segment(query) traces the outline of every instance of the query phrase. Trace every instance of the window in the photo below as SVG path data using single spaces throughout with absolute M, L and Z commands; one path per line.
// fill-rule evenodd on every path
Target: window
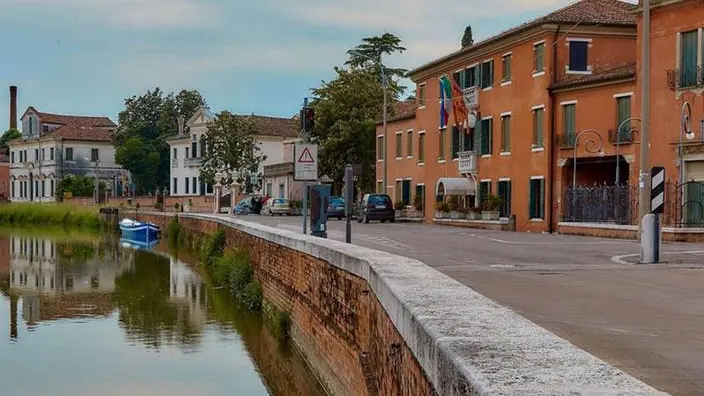
M 418 139 L 418 162 L 420 163 L 424 163 L 425 157 L 425 147 L 424 143 L 425 137 L 425 133 L 423 132 L 419 132 Z
M 185 149 L 185 154 L 184 158 L 187 158 L 185 159 L 189 158 L 189 149 L 187 146 Z
M 189 194 L 189 179 L 187 176 L 185 179 L 185 194 Z
M 45 155 L 46 153 L 44 148 L 42 148 L 41 153 L 41 159 L 42 161 L 46 159 L 46 155 Z
M 680 85 L 683 87 L 691 87 L 697 85 L 697 66 L 698 50 L 697 46 L 698 42 L 698 30 L 690 31 L 689 32 L 681 33 L 680 52 Z
M 39 197 L 39 180 L 35 180 L 34 183 L 34 197 L 37 198 Z
M 11 184 L 11 197 L 15 198 L 14 197 L 16 196 L 15 191 L 15 181 L 12 181 Z
M 35 153 L 34 160 L 37 161 L 38 161 L 40 157 L 39 156 L 39 149 L 35 149 Z
M 620 128 L 617 132 L 619 135 L 619 142 L 629 141 L 630 137 L 631 121 L 625 121 L 631 118 L 631 96 L 625 96 L 616 98 L 617 104 L 617 124 L 616 128 Z
M 379 193 L 383 193 L 383 182 L 381 181 L 377 181 L 377 187 L 376 192 Z
M 544 108 L 537 108 L 533 110 L 533 133 L 532 144 L 533 148 L 539 148 L 543 147 L 543 128 L 544 112 Z
M 383 160 L 384 143 L 383 138 L 384 140 L 383 136 L 378 136 L 377 139 L 377 160 Z
M 73 148 L 66 148 L 65 151 L 65 156 L 67 161 L 73 161 Z
M 397 132 L 396 135 L 396 158 L 399 159 L 402 157 L 402 149 L 403 151 L 402 142 L 402 132 Z
M 569 71 L 573 71 L 586 72 L 588 71 L 588 41 L 569 41 Z
M 544 178 L 531 178 L 530 182 L 529 191 L 530 196 L 529 199 L 529 215 L 530 219 L 544 219 L 545 215 L 545 211 L 544 182 Z
M 533 49 L 534 61 L 534 74 L 537 73 L 544 72 L 545 68 L 545 62 L 544 58 L 545 50 L 545 43 L 539 43 L 534 45 Z
M 420 84 L 418 87 L 418 104 L 420 107 L 424 107 L 426 105 L 425 96 L 425 84 Z
M 201 135 L 200 144 L 200 157 L 203 158 L 206 156 L 206 151 L 207 145 L 205 135 Z
M 279 186 L 279 198 L 284 198 L 285 192 L 285 187 L 283 183 L 280 183 Z
M 493 119 L 491 118 L 481 120 L 480 128 L 481 126 L 481 146 L 480 155 L 492 155 L 493 125 Z
M 15 163 L 15 152 L 13 151 L 11 151 L 11 162 L 14 163 Z
M 197 149 L 198 143 L 195 141 L 191 143 L 191 149 L 192 157 L 195 158 L 197 157 Z M 195 135 L 194 134 L 194 138 L 195 140 Z
M 494 80 L 494 73 L 493 60 L 482 63 L 481 78 L 481 88 L 485 89 L 493 86 Z
M 176 177 L 173 178 L 172 194 L 177 195 L 178 195 L 178 181 Z
M 41 195 L 42 197 L 46 197 L 45 190 L 45 181 L 47 180 L 42 180 L 41 187 Z
M 50 148 L 50 160 L 52 160 L 53 162 L 54 158 L 54 148 L 52 148 L 54 147 Z
M 462 87 L 464 83 L 463 80 L 465 77 L 463 72 L 462 71 L 458 71 L 453 73 L 453 78 L 456 83 L 461 87 Z
M 438 159 L 440 160 L 444 160 L 445 158 L 445 129 L 441 129 L 439 130 L 438 139 L 438 145 L 439 149 L 438 154 L 439 152 Z
M 487 198 L 491 193 L 491 181 L 489 180 L 485 180 L 480 182 L 479 189 L 479 202 L 483 205 Z
M 19 163 L 22 163 L 23 161 L 23 152 L 21 149 L 19 152 Z
M 473 146 L 473 140 L 470 132 L 468 129 L 464 129 L 464 133 L 462 133 L 462 151 L 471 151 L 474 149 Z
M 507 54 L 502 57 L 502 82 L 507 82 L 511 81 L 511 66 L 512 56 L 511 54 Z
M 413 132 L 414 131 L 411 130 L 407 131 L 407 155 L 408 157 L 412 157 L 413 155 Z
M 53 197 L 55 193 L 55 187 L 54 180 L 50 180 L 50 197 Z
M 505 115 L 501 117 L 502 125 L 502 129 L 501 152 L 507 153 L 510 152 L 510 141 L 511 119 L 511 115 Z
M 467 88 L 477 86 L 480 79 L 478 78 L 480 69 L 476 66 L 473 66 L 465 70 L 465 88 Z
M 98 162 L 99 160 L 99 149 L 91 149 L 91 162 Z
M 175 148 L 173 148 L 173 155 L 172 159 L 177 159 L 178 155 L 177 157 L 177 149 Z
M 396 180 L 395 184 L 394 195 L 394 202 L 397 202 L 402 201 L 402 197 L 403 181 L 401 180 Z
M 574 142 L 576 133 L 576 105 L 574 104 L 563 105 L 563 132 L 564 142 L 570 147 L 574 146 Z
M 197 177 L 194 177 L 190 180 L 192 180 L 192 192 L 193 194 L 197 194 L 198 187 L 197 184 Z
M 43 132 L 45 133 L 49 132 L 49 126 L 47 125 L 43 125 Z
M 497 185 L 498 195 L 502 200 L 502 204 L 499 209 L 500 217 L 504 218 L 508 217 L 511 213 L 511 180 L 500 180 Z
M 28 120 L 29 132 L 30 137 L 34 132 L 34 117 L 30 116 Z
M 270 182 L 266 184 L 265 193 L 266 196 L 271 197 L 272 195 L 273 186 L 271 182 Z
M 459 154 L 461 141 L 461 133 L 459 127 L 453 125 L 452 130 L 452 138 L 451 153 L 452 159 L 454 159 L 459 158 Z

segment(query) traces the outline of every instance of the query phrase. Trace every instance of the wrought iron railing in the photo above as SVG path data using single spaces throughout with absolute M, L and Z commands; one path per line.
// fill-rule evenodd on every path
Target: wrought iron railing
M 458 153 L 459 157 L 458 164 L 458 172 L 461 174 L 474 173 L 478 173 L 478 168 L 477 153 L 474 151 L 464 151 Z
M 576 134 L 570 133 L 564 133 L 557 135 L 557 143 L 558 147 L 563 148 L 573 148 L 575 147 L 576 139 Z
M 634 137 L 633 128 L 623 128 L 618 132 L 614 129 L 615 130 L 610 129 L 608 132 L 608 138 L 610 143 L 614 144 L 618 143 L 619 144 L 630 144 L 634 142 Z
M 638 187 L 633 185 L 608 186 L 604 185 L 588 187 L 580 186 L 567 188 L 563 194 L 563 222 L 580 222 L 626 224 L 634 224 L 637 218 L 638 202 Z
M 202 158 L 198 157 L 193 157 L 189 158 L 185 158 L 184 161 L 184 165 L 187 166 L 198 166 L 201 164 L 202 160 Z
M 667 73 L 667 82 L 670 89 L 677 90 L 691 88 L 704 88 L 704 67 L 699 66 L 690 68 L 670 70 Z

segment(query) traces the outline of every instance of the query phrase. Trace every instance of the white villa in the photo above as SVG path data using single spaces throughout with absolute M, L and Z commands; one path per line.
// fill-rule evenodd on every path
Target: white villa
M 115 148 L 112 141 L 118 125 L 106 117 L 95 117 L 53 114 L 40 112 L 30 106 L 21 118 L 22 124 L 22 137 L 9 142 L 10 170 L 10 180 L 9 197 L 11 202 L 54 202 L 56 198 L 55 194 L 58 181 L 68 174 L 96 176 L 110 185 L 114 195 L 121 189 L 121 183 L 127 173 L 115 163 Z
M 208 123 L 214 119 L 214 115 L 206 108 L 202 107 L 194 115 L 179 131 L 178 135 L 169 139 L 171 159 L 170 195 L 175 196 L 195 196 L 213 194 L 213 186 L 202 182 L 200 178 L 200 165 L 205 152 L 205 145 L 204 136 L 207 130 Z M 283 151 L 284 140 L 299 136 L 298 124 L 295 118 L 279 118 L 254 115 L 242 117 L 250 117 L 255 123 L 260 131 L 256 139 L 263 153 L 266 158 L 260 166 L 259 173 L 263 174 L 264 166 L 283 162 Z M 254 193 L 262 193 L 261 190 Z

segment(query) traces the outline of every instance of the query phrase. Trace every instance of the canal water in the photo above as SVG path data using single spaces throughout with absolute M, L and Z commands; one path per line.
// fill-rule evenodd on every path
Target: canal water
M 17 396 L 64 395 L 76 396 L 101 395 L 209 396 L 230 395 L 325 395 L 298 354 L 276 340 L 259 316 L 247 312 L 222 291 L 211 288 L 187 261 L 159 246 L 148 251 L 127 247 L 114 237 L 54 236 L 12 232 L 0 234 L 0 394 Z

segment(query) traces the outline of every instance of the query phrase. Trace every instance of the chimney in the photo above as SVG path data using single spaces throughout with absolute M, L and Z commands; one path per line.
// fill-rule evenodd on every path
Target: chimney
M 17 86 L 10 86 L 10 122 L 9 129 L 17 129 Z
M 178 117 L 178 136 L 182 136 L 184 135 L 184 131 L 185 117 L 181 115 L 181 116 Z

